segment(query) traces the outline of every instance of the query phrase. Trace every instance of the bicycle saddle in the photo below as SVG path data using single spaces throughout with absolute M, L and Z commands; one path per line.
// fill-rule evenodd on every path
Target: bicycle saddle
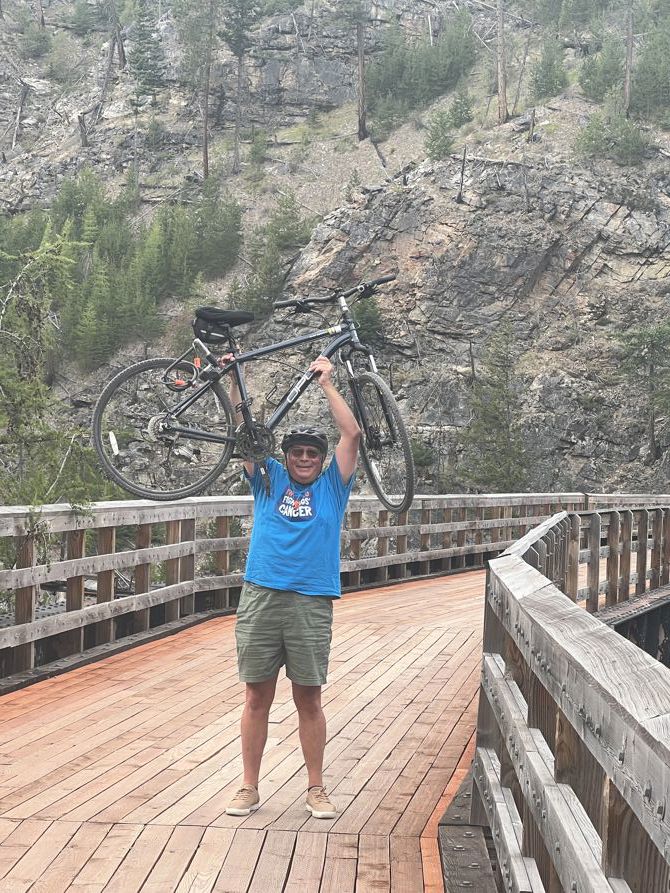
M 226 326 L 233 327 L 254 321 L 255 313 L 249 311 L 225 310 L 207 306 L 196 309 L 196 318 L 221 326 Z

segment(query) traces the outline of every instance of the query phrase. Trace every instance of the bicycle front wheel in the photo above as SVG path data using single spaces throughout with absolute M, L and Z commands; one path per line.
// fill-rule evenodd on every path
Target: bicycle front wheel
M 202 391 L 200 397 L 175 419 L 168 414 L 194 391 L 185 384 L 174 359 L 156 358 L 139 362 L 125 369 L 109 382 L 98 399 L 93 416 L 93 443 L 103 468 L 109 477 L 129 492 L 139 497 L 157 500 L 171 500 L 196 495 L 217 479 L 231 458 L 234 445 L 234 414 L 229 398 L 219 383 L 194 385 Z M 231 437 L 224 443 L 207 437 Z M 177 432 L 174 428 L 187 428 L 190 433 Z
M 391 390 L 383 379 L 375 373 L 365 372 L 358 375 L 351 381 L 356 415 L 363 432 L 360 448 L 362 463 L 372 488 L 385 507 L 396 513 L 404 512 L 410 507 L 414 494 L 415 471 L 409 438 L 399 409 Z

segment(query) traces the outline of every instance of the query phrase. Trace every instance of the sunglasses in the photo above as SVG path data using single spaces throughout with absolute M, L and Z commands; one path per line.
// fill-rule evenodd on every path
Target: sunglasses
M 311 460 L 320 459 L 321 455 L 320 451 L 312 447 L 291 447 L 288 452 L 288 455 L 293 459 L 305 457 Z

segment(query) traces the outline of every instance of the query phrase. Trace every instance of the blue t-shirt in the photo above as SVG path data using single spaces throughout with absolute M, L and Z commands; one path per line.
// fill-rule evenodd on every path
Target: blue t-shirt
M 273 458 L 267 461 L 272 493 L 268 497 L 258 465 L 249 481 L 254 498 L 254 520 L 244 580 L 270 588 L 295 591 L 307 595 L 339 597 L 341 593 L 340 580 L 340 532 L 347 502 L 353 485 L 354 476 L 344 485 L 334 456 L 327 469 L 311 485 L 298 485 L 291 480 L 284 466 Z

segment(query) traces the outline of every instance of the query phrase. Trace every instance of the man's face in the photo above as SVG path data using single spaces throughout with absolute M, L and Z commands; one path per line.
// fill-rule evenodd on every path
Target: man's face
M 318 477 L 321 472 L 324 460 L 322 453 L 316 448 L 312 446 L 296 445 L 289 449 L 286 456 L 287 470 L 291 478 L 298 483 L 303 484 L 310 484 Z

